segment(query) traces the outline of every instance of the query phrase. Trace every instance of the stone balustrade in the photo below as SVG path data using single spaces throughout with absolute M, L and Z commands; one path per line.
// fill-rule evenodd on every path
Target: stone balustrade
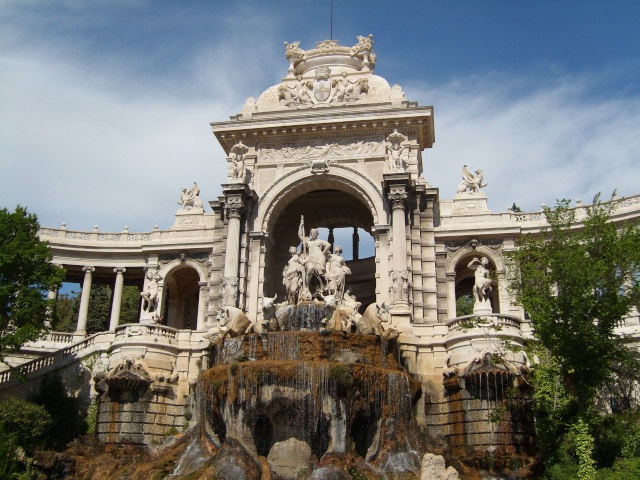
M 46 342 L 50 344 L 55 341 L 58 347 L 55 351 L 25 363 L 12 370 L 7 370 L 0 372 L 0 392 L 5 391 L 23 382 L 38 378 L 51 371 L 60 369 L 95 354 L 100 354 L 110 355 L 114 350 L 131 345 L 142 351 L 145 347 L 156 350 L 167 349 L 173 357 L 178 352 L 198 352 L 198 357 L 202 357 L 202 351 L 208 348 L 209 342 L 202 339 L 202 334 L 188 330 L 180 330 L 160 325 L 128 324 L 117 327 L 116 332 L 103 332 L 92 335 L 74 343 L 69 344 L 73 338 L 73 334 L 60 332 L 50 332 L 38 342 L 33 342 L 32 349 L 37 349 L 39 343 Z

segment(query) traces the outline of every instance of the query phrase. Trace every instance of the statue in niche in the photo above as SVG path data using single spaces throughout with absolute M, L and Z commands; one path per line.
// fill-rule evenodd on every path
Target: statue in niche
M 322 240 L 318 238 L 318 231 L 314 228 L 309 231 L 309 237 L 305 236 L 304 222 L 304 218 L 302 215 L 298 233 L 302 246 L 301 262 L 304 267 L 303 282 L 302 287 L 304 296 L 307 297 L 310 292 L 311 283 L 315 278 L 318 291 L 324 291 L 325 287 L 325 270 L 328 257 L 331 246 L 329 242 Z
M 480 168 L 475 171 L 475 175 L 468 171 L 467 164 L 464 164 L 462 172 L 462 182 L 458 186 L 457 193 L 463 193 L 467 192 L 474 193 L 480 193 L 480 189 L 488 185 L 483 183 L 483 172 Z
M 395 130 L 387 138 L 388 145 L 386 146 L 388 163 L 389 170 L 404 170 L 404 163 L 401 155 L 406 148 L 402 143 L 407 141 L 407 137 Z
M 230 158 L 234 165 L 232 177 L 236 179 L 244 179 L 246 170 L 245 161 L 245 156 L 248 151 L 248 147 L 240 141 L 231 148 L 231 152 L 234 156 Z
M 143 310 L 150 313 L 156 311 L 158 305 L 159 287 L 159 281 L 163 278 L 156 272 L 151 272 L 147 269 L 146 276 L 148 280 L 146 289 L 140 293 L 140 296 L 143 300 Z
M 489 269 L 489 259 L 486 257 L 476 258 L 478 257 L 472 259 L 468 266 L 469 269 L 474 270 L 475 283 L 474 284 L 473 291 L 474 299 L 477 305 L 490 306 L 490 297 L 492 290 L 492 281 L 489 277 L 490 270 Z
M 287 301 L 292 305 L 296 305 L 298 301 L 298 295 L 303 284 L 304 268 L 301 262 L 300 256 L 296 247 L 292 246 L 288 249 L 291 256 L 283 271 L 283 283 L 285 287 Z
M 346 275 L 351 275 L 351 270 L 347 267 L 343 257 L 341 256 L 342 250 L 341 246 L 337 245 L 335 248 L 335 253 L 331 254 L 328 259 L 326 265 L 327 288 L 329 295 L 334 295 L 339 299 L 343 299 L 344 296 L 345 280 Z
M 200 190 L 198 184 L 194 181 L 193 185 L 188 191 L 184 186 L 181 190 L 180 199 L 177 203 L 183 207 L 181 208 L 189 210 L 192 208 L 203 208 L 203 204 L 201 199 L 199 197 Z

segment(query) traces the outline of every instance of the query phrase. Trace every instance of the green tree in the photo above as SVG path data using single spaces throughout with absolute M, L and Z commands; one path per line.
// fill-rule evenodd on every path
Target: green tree
M 566 200 L 559 201 L 555 208 L 545 208 L 544 213 L 550 226 L 539 236 L 526 235 L 520 240 L 513 256 L 517 274 L 512 283 L 517 299 L 530 316 L 539 345 L 535 348 L 543 361 L 537 372 L 535 402 L 541 448 L 557 452 L 559 443 L 568 442 L 578 463 L 580 478 L 593 478 L 593 471 L 588 458 L 593 450 L 589 439 L 595 423 L 593 413 L 598 393 L 609 384 L 622 364 L 638 363 L 635 356 L 614 329 L 638 302 L 640 295 L 640 228 L 634 223 L 615 224 L 610 218 L 617 205 L 616 201 L 602 202 L 597 195 L 580 226 L 576 221 L 575 211 Z
M 45 437 L 53 423 L 51 416 L 44 406 L 14 397 L 9 397 L 0 403 L 0 429 L 3 433 L 3 438 L 11 441 L 11 443 L 21 448 L 30 455 L 36 448 L 45 446 Z
M 30 400 L 44 408 L 51 418 L 52 427 L 42 436 L 48 448 L 59 450 L 64 449 L 68 443 L 87 432 L 88 426 L 80 399 L 69 395 L 61 378 L 57 372 L 53 372 L 44 377 L 38 391 Z
M 10 397 L 0 402 L 0 478 L 7 479 L 45 479 L 46 477 L 33 466 L 33 462 L 29 457 L 35 449 L 44 447 L 46 436 L 53 424 L 51 417 L 44 407 L 15 397 Z
M 100 284 L 94 284 L 91 288 L 89 303 L 89 308 L 87 320 L 87 333 L 90 334 L 108 330 L 110 318 L 111 300 L 111 290 L 109 286 Z
M 536 337 L 555 358 L 565 388 L 576 396 L 581 412 L 592 407 L 597 392 L 604 387 L 620 362 L 628 360 L 629 350 L 614 330 L 637 303 L 640 296 L 640 229 L 637 224 L 629 223 L 619 226 L 610 221 L 610 215 L 616 207 L 616 202 L 602 202 L 596 196 L 593 206 L 587 208 L 587 215 L 577 231 L 575 213 L 566 200 L 560 201 L 555 208 L 543 210 L 550 227 L 542 236 L 523 236 L 514 257 L 520 274 L 513 283 L 519 302 L 530 315 Z
M 59 294 L 57 298 L 55 311 L 56 313 L 54 322 L 52 326 L 52 330 L 59 332 L 72 332 L 76 330 L 79 310 L 80 299 L 79 292 L 73 291 L 69 293 Z
M 456 301 L 456 316 L 462 316 L 469 315 L 473 314 L 474 304 L 474 300 L 472 294 L 466 294 L 460 296 Z
M 123 290 L 120 319 L 120 324 L 135 323 L 139 322 L 141 304 L 140 297 L 140 289 L 136 286 L 124 286 Z
M 28 213 L 26 209 L 18 205 L 13 213 L 5 209 L 0 210 L 0 361 L 4 361 L 5 354 L 17 351 L 26 342 L 36 340 L 45 329 L 45 321 L 48 313 L 54 304 L 47 299 L 47 291 L 59 288 L 64 278 L 65 273 L 63 269 L 50 263 L 52 256 L 48 243 L 39 240 L 38 235 L 39 226 L 36 215 Z

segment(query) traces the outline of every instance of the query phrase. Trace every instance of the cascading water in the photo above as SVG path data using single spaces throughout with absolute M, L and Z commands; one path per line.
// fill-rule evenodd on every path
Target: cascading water
M 251 472 L 264 471 L 265 457 L 270 459 L 277 446 L 296 440 L 311 452 L 306 467 L 311 479 L 324 469 L 328 471 L 341 465 L 355 465 L 380 478 L 392 478 L 402 472 L 413 473 L 420 470 L 420 460 L 413 445 L 417 440 L 412 409 L 420 393 L 420 385 L 400 368 L 396 344 L 372 335 L 347 334 L 331 331 L 319 332 L 324 311 L 315 304 L 292 307 L 287 318 L 289 331 L 249 334 L 222 341 L 213 347 L 212 358 L 215 365 L 200 376 L 199 389 L 201 439 L 206 443 L 205 450 L 213 452 L 211 463 L 218 469 L 215 458 L 225 458 L 224 468 L 229 469 L 229 458 L 238 457 L 248 478 L 253 478 Z

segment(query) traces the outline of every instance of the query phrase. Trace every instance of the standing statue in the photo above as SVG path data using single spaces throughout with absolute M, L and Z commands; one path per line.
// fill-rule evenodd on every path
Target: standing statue
M 244 179 L 246 170 L 245 161 L 245 156 L 248 151 L 248 147 L 240 141 L 231 148 L 231 152 L 233 153 L 233 157 L 231 157 L 231 160 L 234 165 L 232 177 L 236 179 Z
M 463 193 L 467 191 L 471 193 L 480 193 L 480 189 L 488 185 L 482 183 L 483 179 L 483 172 L 480 168 L 475 171 L 475 175 L 468 171 L 467 164 L 464 164 L 462 172 L 462 182 L 458 186 L 457 193 Z
M 406 141 L 407 137 L 395 130 L 386 139 L 389 143 L 386 147 L 388 162 L 388 166 L 389 170 L 404 170 L 404 166 L 402 157 L 402 153 L 407 148 L 401 143 Z
M 159 282 L 162 278 L 157 272 L 153 272 L 147 271 L 146 276 L 148 280 L 146 289 L 140 293 L 140 296 L 143 300 L 143 310 L 146 312 L 155 312 L 157 308 L 158 304 L 159 288 Z
M 183 187 L 181 190 L 180 199 L 177 203 L 182 206 L 182 209 L 191 209 L 192 207 L 197 208 L 203 208 L 203 204 L 199 196 L 200 190 L 198 184 L 194 181 L 193 186 L 187 192 L 187 189 Z
M 351 270 L 347 267 L 343 257 L 341 256 L 342 250 L 341 246 L 337 245 L 335 248 L 335 253 L 330 255 L 326 265 L 327 288 L 329 295 L 335 295 L 337 299 L 342 299 L 344 295 L 345 281 L 345 276 L 351 274 Z
M 492 281 L 489 277 L 490 270 L 489 269 L 489 260 L 487 257 L 477 258 L 478 257 L 472 259 L 467 268 L 474 270 L 475 283 L 473 289 L 473 293 L 476 304 L 487 304 L 490 299 L 490 295 L 492 291 Z
M 303 293 L 310 293 L 310 283 L 315 278 L 318 283 L 318 290 L 323 291 L 325 288 L 325 269 L 327 260 L 331 246 L 329 242 L 319 239 L 317 229 L 311 229 L 308 237 L 305 236 L 304 223 L 304 218 L 302 215 L 298 233 L 298 235 L 302 243 L 302 263 L 304 267 L 303 284 Z
M 304 272 L 304 268 L 300 260 L 299 252 L 297 251 L 296 247 L 292 246 L 288 249 L 291 256 L 283 271 L 283 283 L 285 287 L 287 301 L 292 305 L 296 305 L 298 301 L 298 295 L 303 283 Z

